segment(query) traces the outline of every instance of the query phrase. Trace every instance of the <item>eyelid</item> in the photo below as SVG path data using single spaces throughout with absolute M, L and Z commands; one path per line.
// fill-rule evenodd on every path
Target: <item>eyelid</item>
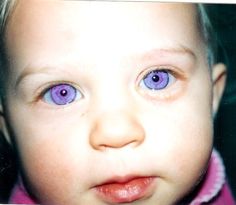
M 137 92 L 147 100 L 153 101 L 154 102 L 161 101 L 165 100 L 165 101 L 174 99 L 178 96 L 180 96 L 180 93 L 183 93 L 185 86 L 185 85 L 189 79 L 189 76 L 187 72 L 184 72 L 184 67 L 183 69 L 170 65 L 155 65 L 157 66 L 152 66 L 145 69 L 141 72 L 137 78 L 137 85 L 136 83 Z M 160 90 L 156 90 L 148 89 L 145 84 L 142 88 L 141 85 L 140 85 L 144 79 L 148 74 L 152 72 L 153 71 L 165 71 L 169 73 L 169 75 L 172 75 L 174 79 L 173 78 L 174 82 L 173 82 L 165 88 Z
M 154 66 L 148 67 L 149 68 L 143 70 L 139 75 L 137 79 L 137 82 L 139 82 L 144 78 L 152 71 L 156 70 L 160 71 L 164 71 L 168 72 L 174 76 L 175 77 L 181 80 L 186 80 L 187 78 L 186 72 L 185 74 L 181 69 L 180 69 L 174 66 L 168 65 L 156 65 L 158 66 Z
M 36 97 L 34 99 L 35 102 L 43 99 L 43 96 L 53 87 L 58 85 L 63 84 L 69 85 L 73 87 L 81 93 L 81 97 L 83 98 L 84 97 L 83 90 L 76 84 L 72 82 L 66 81 L 51 81 L 53 82 L 49 82 L 41 86 L 36 90 L 35 95 Z

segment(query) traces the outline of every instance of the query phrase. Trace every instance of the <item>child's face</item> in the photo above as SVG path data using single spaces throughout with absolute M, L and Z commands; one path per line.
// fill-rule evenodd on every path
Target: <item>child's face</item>
M 10 73 L 6 90 L 6 106 L 8 110 L 8 121 L 15 135 L 24 173 L 33 193 L 43 204 L 64 204 L 77 205 L 94 204 L 98 205 L 126 203 L 135 204 L 162 205 L 173 204 L 190 191 L 204 172 L 212 147 L 212 116 L 222 90 L 217 96 L 211 94 L 218 84 L 222 72 L 213 70 L 213 78 L 218 80 L 212 83 L 202 41 L 199 35 L 196 18 L 196 8 L 190 4 L 173 4 L 112 2 L 48 1 L 27 0 L 18 2 L 7 28 L 7 43 L 8 55 L 11 60 Z M 120 186 L 117 182 L 126 182 Z M 105 186 L 106 183 L 116 183 Z M 222 82 L 219 87 L 224 87 Z

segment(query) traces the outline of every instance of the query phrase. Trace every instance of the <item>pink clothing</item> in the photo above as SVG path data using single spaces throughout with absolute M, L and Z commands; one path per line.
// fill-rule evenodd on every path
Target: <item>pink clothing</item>
M 205 176 L 204 181 L 203 181 L 199 190 L 196 195 L 192 201 L 189 205 L 199 205 L 203 204 L 212 205 L 236 205 L 228 185 L 226 181 L 225 180 L 225 171 L 224 166 L 222 160 L 220 156 L 216 150 L 213 150 L 208 169 Z M 20 179 L 19 181 L 14 188 L 9 202 L 11 203 L 18 204 L 37 204 L 37 202 L 32 199 L 26 191 Z
M 189 204 L 192 205 L 199 205 L 204 203 L 208 205 L 236 205 L 236 203 L 232 195 L 228 185 L 225 179 L 225 170 L 223 162 L 219 154 L 216 150 L 213 150 L 212 154 L 206 174 L 201 186 L 193 201 Z

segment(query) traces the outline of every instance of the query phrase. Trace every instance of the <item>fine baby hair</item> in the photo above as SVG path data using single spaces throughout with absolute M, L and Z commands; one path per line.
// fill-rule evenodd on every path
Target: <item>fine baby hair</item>
M 133 205 L 163 205 L 186 204 L 231 205 L 235 203 L 225 177 L 224 166 L 220 155 L 213 147 L 213 123 L 224 88 L 226 71 L 225 66 L 217 61 L 217 51 L 218 43 L 204 4 L 108 1 L 73 1 L 1 0 L 0 5 L 0 81 L 1 85 L 0 124 L 2 151 L 0 150 L 4 174 L 0 175 L 10 179 L 4 182 L 8 185 L 1 201 L 15 204 L 84 205 L 128 204 Z M 6 174 L 7 169 L 14 174 Z

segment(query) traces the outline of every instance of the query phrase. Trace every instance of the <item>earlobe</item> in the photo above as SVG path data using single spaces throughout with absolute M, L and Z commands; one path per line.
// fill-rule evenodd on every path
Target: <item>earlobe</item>
M 213 108 L 212 106 L 214 116 L 216 115 L 220 102 L 220 101 L 222 97 L 225 86 L 226 80 L 226 66 L 223 64 L 219 63 L 219 64 L 214 65 L 212 69 L 212 74 L 213 92 Z

